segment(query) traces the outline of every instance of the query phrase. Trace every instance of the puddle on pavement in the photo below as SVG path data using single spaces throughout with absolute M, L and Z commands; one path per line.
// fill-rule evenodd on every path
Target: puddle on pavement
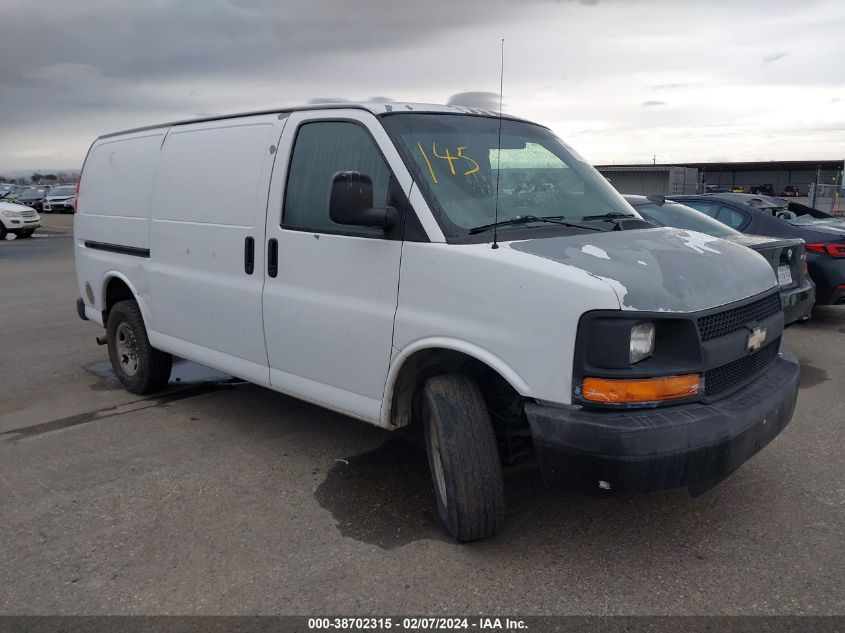
M 232 376 L 190 361 L 180 359 L 174 362 L 169 382 L 170 385 L 189 385 L 210 382 L 222 382 L 232 380 Z M 122 388 L 121 384 L 117 378 L 109 361 L 104 361 L 85 365 L 85 369 L 99 377 L 99 381 L 90 387 L 94 390 L 106 390 Z
M 342 535 L 386 549 L 393 549 L 421 539 L 449 540 L 438 523 L 434 502 L 434 493 L 424 450 L 402 438 L 398 437 L 387 441 L 374 449 L 335 463 L 315 492 L 315 497 L 322 507 L 331 512 Z
M 799 359 L 800 365 L 800 389 L 803 389 L 815 386 L 829 380 L 828 374 L 826 370 L 814 366 L 803 359 Z

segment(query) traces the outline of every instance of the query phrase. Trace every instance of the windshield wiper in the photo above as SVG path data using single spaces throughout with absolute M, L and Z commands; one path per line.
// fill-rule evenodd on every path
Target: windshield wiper
M 604 214 L 587 216 L 581 217 L 582 221 L 601 220 L 605 220 L 610 221 L 623 218 L 636 218 L 636 215 L 617 212 L 609 212 Z
M 601 229 L 594 227 L 584 226 L 564 221 L 564 216 L 540 216 L 527 215 L 523 216 L 516 216 L 510 219 L 475 227 L 469 230 L 469 234 L 475 234 L 489 230 L 495 227 L 503 226 L 524 224 L 532 222 L 538 222 L 556 224 L 572 228 L 578 228 L 596 231 L 601 231 Z

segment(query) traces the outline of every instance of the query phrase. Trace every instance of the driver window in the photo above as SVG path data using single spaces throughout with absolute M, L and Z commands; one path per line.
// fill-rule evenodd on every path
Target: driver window
M 329 193 L 334 175 L 341 171 L 356 171 L 371 176 L 373 187 L 373 203 L 376 208 L 386 206 L 390 179 L 390 170 L 370 136 L 363 127 L 355 123 L 344 121 L 320 121 L 303 124 L 298 130 L 291 159 L 285 194 L 282 223 L 284 227 L 319 232 L 350 233 L 384 238 L 384 231 L 378 228 L 348 226 L 334 223 L 329 216 Z

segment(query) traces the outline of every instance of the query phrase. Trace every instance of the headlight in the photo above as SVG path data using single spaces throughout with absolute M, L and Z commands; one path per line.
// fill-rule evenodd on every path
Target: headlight
M 630 334 L 629 357 L 631 365 L 639 362 L 651 356 L 654 350 L 655 332 L 655 328 L 653 322 L 642 322 L 632 326 Z
M 2 213 L 4 217 L 13 218 L 19 218 L 21 217 L 19 213 L 15 211 L 2 211 Z

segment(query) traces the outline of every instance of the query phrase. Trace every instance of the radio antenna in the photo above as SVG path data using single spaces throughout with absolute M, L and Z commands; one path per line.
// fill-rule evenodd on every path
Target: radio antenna
M 499 195 L 500 168 L 501 150 L 502 111 L 503 79 L 504 57 L 504 38 L 501 38 L 501 45 L 500 83 L 500 92 L 498 122 L 497 155 L 496 184 L 496 189 L 494 213 L 493 236 L 493 240 L 492 249 L 498 249 L 497 236 L 498 213 Z

